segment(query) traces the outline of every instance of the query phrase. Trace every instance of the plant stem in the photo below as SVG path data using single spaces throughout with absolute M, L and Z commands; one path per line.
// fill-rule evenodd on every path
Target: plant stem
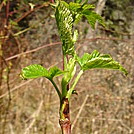
M 61 94 L 57 86 L 53 80 L 54 79 L 50 79 L 51 82 L 55 88 L 57 93 L 58 93 L 58 95 L 61 102 Z
M 69 107 L 69 103 L 68 98 L 63 98 L 61 102 L 60 109 L 60 118 L 59 123 L 61 127 L 62 131 L 62 134 L 71 134 L 71 125 L 70 118 Z
M 63 71 L 67 71 L 67 61 L 68 63 L 66 55 L 64 53 L 63 55 Z M 62 98 L 64 98 L 66 96 L 67 92 L 67 85 L 63 85 L 65 86 L 62 86 Z
M 74 82 L 71 87 L 68 91 L 66 96 L 63 98 L 62 99 L 60 106 L 60 121 L 59 122 L 62 130 L 62 134 L 71 134 L 71 124 L 70 120 L 69 105 L 69 100 L 71 96 L 72 92 L 74 89 L 74 88 L 76 85 L 80 77 L 83 73 L 83 70 L 81 70 L 74 81 Z
M 78 74 L 72 85 L 67 94 L 66 98 L 68 98 L 70 100 L 71 95 L 78 81 L 83 73 L 83 70 L 81 70 Z

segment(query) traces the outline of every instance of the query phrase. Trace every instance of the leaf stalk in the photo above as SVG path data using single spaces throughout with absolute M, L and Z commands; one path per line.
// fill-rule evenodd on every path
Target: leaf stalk
M 73 83 L 71 87 L 67 93 L 66 99 L 67 97 L 69 101 L 70 99 L 70 98 L 75 87 L 78 81 L 83 73 L 83 70 L 81 70 L 78 74 Z
M 58 95 L 61 102 L 61 95 L 62 97 L 61 93 L 58 88 L 56 84 L 53 80 L 54 79 L 49 79 L 55 88 L 57 93 L 58 93 Z

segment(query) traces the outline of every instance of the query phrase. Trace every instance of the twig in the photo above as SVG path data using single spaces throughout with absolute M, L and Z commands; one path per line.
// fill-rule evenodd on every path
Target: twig
M 43 4 L 39 6 L 38 6 L 32 10 L 29 11 L 25 13 L 19 18 L 14 21 L 17 22 L 17 23 L 22 20 L 22 19 L 26 17 L 33 12 L 44 7 L 49 5 L 49 2 L 47 2 Z
M 8 92 L 9 101 L 11 101 L 11 96 L 10 87 L 9 84 L 10 86 L 9 82 L 9 78 L 10 68 L 9 68 L 7 63 L 3 57 L 2 58 L 7 68 L 7 81 L 6 81 Z
M 34 80 L 32 79 L 30 80 L 29 80 L 17 86 L 10 90 L 10 94 L 12 92 L 25 85 Z M 8 95 L 9 93 L 9 92 L 6 92 L 6 93 L 0 96 L 0 99 Z
M 89 96 L 90 95 L 86 95 L 85 100 L 83 102 L 83 104 L 82 104 L 80 109 L 75 119 L 72 124 L 72 131 L 78 119 L 79 118 L 82 111 L 84 107 Z
M 134 36 L 134 33 L 126 33 L 122 31 L 117 31 L 110 29 L 99 26 L 97 27 L 101 30 L 107 31 L 113 33 L 115 33 L 126 36 Z
M 39 50 L 43 48 L 50 47 L 51 46 L 58 45 L 59 44 L 60 46 L 61 42 L 54 42 L 56 43 L 52 43 L 41 46 L 31 50 L 18 54 L 15 55 L 5 59 L 7 60 L 5 61 L 8 61 L 18 57 L 22 55 L 27 54 L 38 51 Z M 86 38 L 87 39 L 78 40 L 78 42 L 86 40 L 90 41 L 103 40 L 113 40 L 126 42 L 131 44 L 134 43 L 128 40 L 124 40 L 117 38 L 102 37 L 97 37 L 95 38 L 88 39 Z M 80 47 L 84 46 L 82 45 L 78 46 Z
M 3 7 L 5 3 L 4 0 L 3 0 L 1 4 L 0 5 L 0 12 L 2 10 L 2 6 Z
M 5 113 L 6 111 L 4 121 L 2 134 L 6 133 L 5 132 L 6 123 L 8 114 L 10 108 L 11 100 L 11 95 L 9 83 L 9 76 L 10 70 L 7 63 L 3 57 L 2 58 L 7 68 L 7 79 L 6 83 L 7 83 L 8 94 L 8 98 L 7 107 Z
M 5 60 L 8 61 L 12 59 L 16 58 L 22 55 L 30 53 L 35 52 L 43 48 L 44 48 L 56 45 L 61 44 L 61 42 L 55 42 L 57 43 L 52 43 L 38 47 L 34 49 L 21 53 L 10 57 Z
M 6 23 L 4 24 L 8 25 L 9 13 L 10 1 L 11 0 L 7 0 L 6 9 Z

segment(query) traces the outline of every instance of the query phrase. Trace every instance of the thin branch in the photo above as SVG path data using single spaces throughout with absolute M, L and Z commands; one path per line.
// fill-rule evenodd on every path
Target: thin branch
M 0 10 L 1 12 L 3 5 L 4 7 L 5 1 L 4 0 L 3 0 L 1 4 L 0 5 Z
M 26 17 L 30 14 L 34 12 L 39 9 L 40 9 L 49 5 L 49 2 L 45 2 L 45 3 L 39 6 L 38 6 L 31 10 L 25 13 L 19 18 L 14 21 L 17 22 L 17 23 L 22 20 L 22 19 Z
M 52 43 L 38 47 L 34 49 L 28 51 L 15 55 L 5 59 L 7 60 L 5 61 L 8 61 L 18 57 L 22 55 L 28 54 L 34 52 L 35 52 L 43 48 L 44 48 L 56 45 L 61 44 L 61 42 L 55 42 L 57 43 Z
M 10 1 L 11 0 L 7 0 L 6 9 L 6 23 L 4 24 L 8 25 L 9 13 Z
M 59 42 L 54 42 L 56 43 L 52 43 L 41 46 L 31 50 L 18 54 L 15 55 L 5 59 L 7 61 L 11 60 L 20 56 L 34 52 L 38 51 L 39 50 L 47 47 L 54 46 L 60 44 L 60 45 L 63 43 Z M 87 39 L 78 40 L 78 42 L 87 40 L 90 41 L 103 40 L 113 40 L 125 42 L 132 44 L 133 44 L 133 42 L 129 40 L 124 40 L 117 38 L 102 37 L 97 37 L 95 38 L 90 38 L 92 39 L 85 38 Z M 81 47 L 84 45 L 79 46 Z
M 6 82 L 8 91 L 9 103 L 11 100 L 11 95 L 9 83 L 9 78 L 10 68 L 9 68 L 7 63 L 3 57 L 2 58 L 7 68 L 7 78 Z
M 7 63 L 3 57 L 2 58 L 7 68 L 7 79 L 6 84 L 7 82 L 8 96 L 8 100 L 7 107 L 5 113 L 6 111 L 4 121 L 2 134 L 6 133 L 5 132 L 6 123 L 8 114 L 10 108 L 11 100 L 11 95 L 9 83 L 9 78 L 10 68 L 9 68 Z
M 29 80 L 17 86 L 10 90 L 10 92 L 10 93 L 14 91 L 18 89 L 21 89 L 19 88 L 31 82 L 32 81 L 34 80 L 32 79 Z M 8 95 L 9 93 L 9 92 L 6 92 L 6 93 L 0 96 L 0 99 Z
M 99 26 L 98 27 L 99 29 L 105 31 L 112 32 L 110 33 L 115 33 L 126 36 L 134 36 L 134 33 L 126 33 L 122 31 L 117 31 L 110 29 Z

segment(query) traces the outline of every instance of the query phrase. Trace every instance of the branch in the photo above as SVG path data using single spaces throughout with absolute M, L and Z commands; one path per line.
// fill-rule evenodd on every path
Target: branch
M 5 61 L 8 61 L 18 57 L 22 55 L 30 53 L 35 52 L 43 48 L 47 48 L 46 47 L 57 45 L 62 43 L 60 42 L 55 42 L 57 43 L 52 43 L 45 45 L 44 45 L 40 47 L 38 47 L 34 49 L 28 51 L 15 55 L 5 59 L 7 60 Z
M 54 46 L 60 44 L 60 45 L 63 43 L 59 42 L 54 42 L 56 43 L 52 43 L 44 45 L 41 46 L 31 50 L 18 54 L 15 55 L 5 59 L 7 61 L 11 60 L 20 56 L 34 52 L 38 51 L 39 50 L 47 47 Z M 132 44 L 133 44 L 133 42 L 129 40 L 124 40 L 117 38 L 102 37 L 95 37 L 97 38 L 92 38 L 88 39 L 88 38 L 80 40 L 78 40 L 78 42 L 83 41 L 87 41 L 85 40 L 89 41 L 104 40 L 113 40 L 125 42 Z M 78 49 L 83 46 L 82 44 Z
M 17 86 L 10 90 L 10 94 L 14 91 L 18 89 L 21 89 L 19 88 L 27 84 L 32 81 L 34 80 L 32 79 L 29 80 Z M 0 99 L 8 95 L 9 94 L 8 90 L 6 93 L 0 96 Z
M 45 2 L 45 3 L 37 7 L 36 7 L 33 9 L 25 13 L 19 18 L 14 21 L 17 22 L 17 23 L 22 20 L 22 19 L 26 17 L 30 14 L 34 12 L 39 9 L 40 9 L 49 5 L 49 2 Z

